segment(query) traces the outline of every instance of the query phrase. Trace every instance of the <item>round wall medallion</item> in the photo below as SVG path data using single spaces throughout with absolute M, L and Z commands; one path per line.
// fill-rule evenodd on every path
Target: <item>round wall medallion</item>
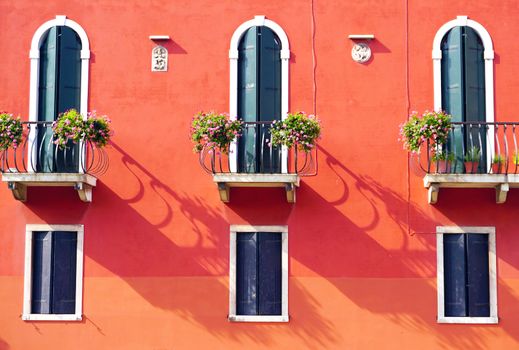
M 358 43 L 353 46 L 351 53 L 352 57 L 352 58 L 355 62 L 362 63 L 364 63 L 368 61 L 371 57 L 371 50 L 367 44 L 363 43 Z

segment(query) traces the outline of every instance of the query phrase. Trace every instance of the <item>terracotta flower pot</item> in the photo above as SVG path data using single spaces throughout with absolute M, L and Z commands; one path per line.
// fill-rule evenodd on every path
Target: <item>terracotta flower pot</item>
M 465 169 L 466 173 L 477 173 L 478 171 L 479 162 L 473 162 L 467 161 L 463 164 L 465 164 Z
M 493 174 L 497 174 L 501 173 L 502 163 L 492 163 L 492 172 Z
M 442 173 L 440 174 L 448 173 L 450 172 L 451 164 L 451 162 L 446 160 L 441 160 L 437 161 L 437 173 Z

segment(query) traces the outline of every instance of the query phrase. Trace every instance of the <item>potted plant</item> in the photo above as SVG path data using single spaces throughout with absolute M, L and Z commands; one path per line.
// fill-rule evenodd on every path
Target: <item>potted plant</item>
M 501 173 L 503 162 L 504 164 L 504 160 L 503 156 L 499 154 L 495 154 L 492 160 L 492 173 L 497 174 Z
M 466 173 L 472 173 L 477 172 L 478 167 L 481 156 L 481 152 L 479 148 L 480 147 L 474 146 L 468 150 L 464 158 L 465 164 L 464 162 L 465 166 Z
M 288 113 L 286 118 L 281 121 L 274 121 L 271 128 L 271 144 L 275 146 L 285 146 L 289 148 L 296 146 L 297 149 L 306 152 L 310 152 L 315 146 L 318 139 L 320 138 L 321 130 L 320 120 L 314 115 L 308 115 L 304 112 L 299 112 L 295 113 Z
M 403 123 L 400 128 L 401 139 L 404 143 L 404 148 L 409 151 L 415 153 L 419 153 L 421 147 L 425 142 L 429 141 L 429 145 L 430 149 L 435 149 L 443 146 L 447 141 L 449 132 L 452 128 L 450 115 L 442 111 L 433 112 L 429 111 L 425 111 L 421 116 L 416 112 L 411 113 L 407 122 Z
M 84 136 L 83 123 L 83 117 L 78 111 L 74 109 L 70 109 L 60 114 L 57 119 L 52 125 L 53 133 L 53 141 L 60 149 L 64 149 L 68 147 L 69 140 L 75 144 L 81 140 Z
M 437 173 L 450 173 L 451 169 L 451 163 L 455 160 L 455 156 L 454 153 L 449 153 L 446 151 L 441 150 L 436 152 L 435 152 L 432 157 L 432 161 L 437 164 Z
M 20 117 L 14 118 L 12 114 L 3 112 L 0 115 L 0 151 L 5 150 L 11 147 L 15 149 L 20 145 L 22 141 L 23 131 L 23 126 Z
M 98 116 L 95 111 L 88 113 L 86 121 L 83 117 L 76 109 L 71 109 L 59 115 L 57 120 L 52 124 L 53 134 L 53 141 L 60 149 L 64 149 L 70 146 L 70 140 L 74 145 L 80 141 L 88 141 L 94 144 L 98 147 L 104 147 L 109 141 L 113 133 L 110 127 L 110 121 L 107 116 Z
M 208 112 L 209 113 L 201 112 L 196 115 L 192 119 L 190 132 L 192 141 L 195 143 L 194 150 L 196 152 L 200 152 L 205 149 L 208 149 L 210 153 L 215 149 L 223 153 L 228 153 L 230 144 L 235 138 L 239 136 L 242 129 L 242 121 L 238 120 L 230 120 L 228 114 L 224 113 Z
M 96 147 L 101 148 L 107 145 L 113 133 L 110 127 L 111 120 L 105 115 L 98 116 L 96 111 L 92 111 L 87 114 L 87 119 L 83 121 L 84 139 L 89 142 L 95 145 Z

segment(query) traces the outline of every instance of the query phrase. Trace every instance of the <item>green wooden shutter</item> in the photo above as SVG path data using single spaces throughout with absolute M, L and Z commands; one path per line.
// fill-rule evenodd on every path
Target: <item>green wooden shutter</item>
M 57 103 L 57 109 L 59 114 L 73 108 L 79 111 L 80 107 L 81 81 L 81 42 L 79 36 L 75 31 L 68 27 L 60 27 L 59 54 L 58 94 Z M 67 150 L 59 150 L 56 154 L 56 166 L 58 172 L 64 172 L 73 173 L 78 172 L 79 160 L 79 146 L 71 141 L 67 145 Z
M 465 121 L 486 121 L 485 96 L 485 76 L 484 47 L 477 33 L 471 27 L 464 27 L 465 32 L 464 39 L 465 77 Z M 477 146 L 482 150 L 481 154 L 482 158 L 479 165 L 479 172 L 484 172 L 486 168 L 486 136 L 485 129 L 475 127 L 467 130 L 465 134 L 466 139 L 465 141 L 466 149 L 469 149 L 473 146 Z
M 238 74 L 238 118 L 246 122 L 256 122 L 258 119 L 258 72 L 257 27 L 252 27 L 244 33 L 239 45 Z M 253 173 L 257 171 L 256 166 L 256 147 L 257 127 L 250 125 L 244 128 L 238 147 L 238 171 L 241 172 Z
M 463 32 L 462 27 L 455 27 L 447 33 L 442 42 L 442 109 L 452 115 L 452 122 L 461 122 L 465 120 L 464 96 L 465 85 L 464 78 L 463 39 Z M 456 156 L 453 172 L 463 172 L 464 131 L 458 125 L 450 134 L 448 145 L 446 145 L 448 151 L 454 152 Z
M 40 47 L 40 55 L 38 101 L 38 121 L 54 121 L 58 113 L 56 104 L 57 94 L 57 69 L 58 31 L 57 27 L 52 27 L 45 34 Z M 53 156 L 54 145 L 52 143 L 53 134 L 50 127 L 45 127 L 40 125 L 38 128 L 38 151 L 37 171 L 42 172 L 50 172 L 54 171 Z
M 481 40 L 476 32 L 471 27 L 456 27 L 447 33 L 442 42 L 442 109 L 452 115 L 452 122 L 486 121 L 485 96 L 485 85 L 484 48 Z M 486 172 L 486 133 L 484 128 L 457 127 L 451 133 L 447 148 L 456 155 L 456 163 L 453 171 L 459 173 L 463 172 L 464 153 L 475 146 L 480 148 L 482 156 L 479 165 L 479 172 Z
M 281 63 L 280 54 L 281 46 L 279 38 L 271 29 L 262 26 L 249 28 L 244 34 L 239 44 L 238 77 L 238 117 L 247 122 L 270 121 L 281 119 Z M 249 125 L 244 131 L 238 146 L 238 170 L 242 172 L 255 173 L 261 172 L 266 173 L 275 173 L 280 172 L 280 151 L 276 149 L 270 155 L 270 148 L 267 140 L 270 140 L 269 126 Z
M 281 44 L 279 38 L 269 27 L 260 27 L 259 44 L 260 49 L 259 70 L 259 121 L 268 121 L 281 120 L 281 60 L 280 56 Z M 266 173 L 279 173 L 281 169 L 279 149 L 273 149 L 272 155 L 267 141 L 270 137 L 269 127 L 265 126 L 260 131 L 259 137 L 257 145 L 258 152 L 262 153 L 262 158 L 257 160 L 261 162 L 260 171 Z
M 55 121 L 59 114 L 73 108 L 80 110 L 81 80 L 81 41 L 77 33 L 70 28 L 64 26 L 50 28 L 40 46 L 40 71 L 38 121 Z M 48 127 L 40 130 L 38 134 L 38 152 L 37 171 L 44 172 L 78 172 L 79 149 L 78 145 L 69 144 L 67 150 L 57 150 L 51 141 L 52 137 L 52 129 Z

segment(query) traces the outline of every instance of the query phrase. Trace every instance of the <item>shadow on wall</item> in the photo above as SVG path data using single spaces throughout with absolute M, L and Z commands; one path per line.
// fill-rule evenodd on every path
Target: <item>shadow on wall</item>
M 124 198 L 101 183 L 96 190 L 96 199 L 90 207 L 84 223 L 97 229 L 88 231 L 84 249 L 87 256 L 122 279 L 136 292 L 155 307 L 171 312 L 223 341 L 252 341 L 265 346 L 277 345 L 279 337 L 294 336 L 308 346 L 324 348 L 345 342 L 359 330 L 355 327 L 343 329 L 345 323 L 357 324 L 356 318 L 369 312 L 402 329 L 414 332 L 434 334 L 443 347 L 484 348 L 486 336 L 495 333 L 495 326 L 444 326 L 436 324 L 436 289 L 433 280 L 435 273 L 435 235 L 407 235 L 407 209 L 411 219 L 433 228 L 435 224 L 420 208 L 404 199 L 401 195 L 371 178 L 353 173 L 325 150 L 320 150 L 325 159 L 324 171 L 334 171 L 343 190 L 338 199 L 331 201 L 324 198 L 304 182 L 299 190 L 297 205 L 279 204 L 284 195 L 281 190 L 254 192 L 255 205 L 244 205 L 251 192 L 235 191 L 232 203 L 223 209 L 208 206 L 203 198 L 174 191 L 119 147 L 114 145 L 126 173 L 120 177 L 128 179 L 133 175 L 135 192 L 130 198 Z M 229 224 L 248 222 L 257 216 L 257 207 L 266 207 L 265 224 L 290 224 L 290 270 L 302 269 L 330 287 L 330 300 L 315 299 L 323 290 L 316 291 L 310 279 L 292 277 L 289 288 L 290 324 L 248 324 L 227 322 L 228 302 L 228 279 Z M 336 303 L 352 303 L 360 312 L 342 316 L 340 325 L 330 317 L 329 308 L 337 318 Z M 348 207 L 364 207 L 366 220 L 361 226 L 348 217 Z M 507 300 L 507 305 L 519 305 L 517 298 L 509 289 L 499 287 L 500 300 Z M 85 309 L 86 317 L 102 334 L 104 325 Z M 96 225 L 88 220 L 106 223 L 124 219 L 125 225 Z M 399 234 L 401 239 L 399 246 L 384 246 L 382 242 L 394 243 L 396 239 L 387 236 Z M 108 289 L 105 294 L 117 306 L 120 297 Z M 405 332 L 392 335 L 395 341 L 406 339 Z M 41 215 L 46 213 L 44 206 L 30 207 Z M 510 336 L 515 337 L 513 329 L 503 327 Z M 351 192 L 348 186 L 355 186 L 360 196 Z M 326 226 L 312 217 L 326 218 Z M 182 232 L 177 227 L 191 227 L 190 232 Z M 381 227 L 394 227 L 385 231 Z M 387 214 L 393 223 L 387 221 Z
M 354 173 L 325 150 L 320 148 L 328 171 L 333 171 L 344 188 L 336 201 L 329 201 L 304 183 L 298 194 L 300 199 L 290 219 L 291 233 L 291 258 L 318 276 L 326 278 L 338 291 L 359 308 L 384 317 L 392 323 L 410 331 L 434 335 L 444 347 L 486 349 L 488 337 L 495 336 L 498 328 L 517 340 L 517 333 L 508 324 L 495 326 L 485 325 L 440 325 L 436 323 L 437 292 L 435 283 L 436 269 L 436 237 L 434 233 L 437 224 L 419 207 L 388 187 L 382 185 L 372 178 Z M 515 308 L 519 301 L 518 296 L 500 282 L 499 289 L 499 301 Z M 347 218 L 348 206 L 363 207 L 363 217 L 372 219 L 360 225 L 353 222 L 356 218 Z M 408 234 L 407 211 L 411 222 L 422 228 L 430 227 L 431 234 Z M 395 238 L 388 240 L 386 236 L 399 234 L 400 244 L 394 247 Z M 354 186 L 361 195 L 352 200 L 353 193 L 348 186 Z M 326 218 L 325 228 L 322 222 L 307 219 L 313 217 Z M 386 221 L 381 222 L 388 215 L 398 229 Z M 349 330 L 337 330 L 344 336 Z M 396 342 L 399 335 L 392 335 Z M 411 226 L 410 232 L 415 232 Z

